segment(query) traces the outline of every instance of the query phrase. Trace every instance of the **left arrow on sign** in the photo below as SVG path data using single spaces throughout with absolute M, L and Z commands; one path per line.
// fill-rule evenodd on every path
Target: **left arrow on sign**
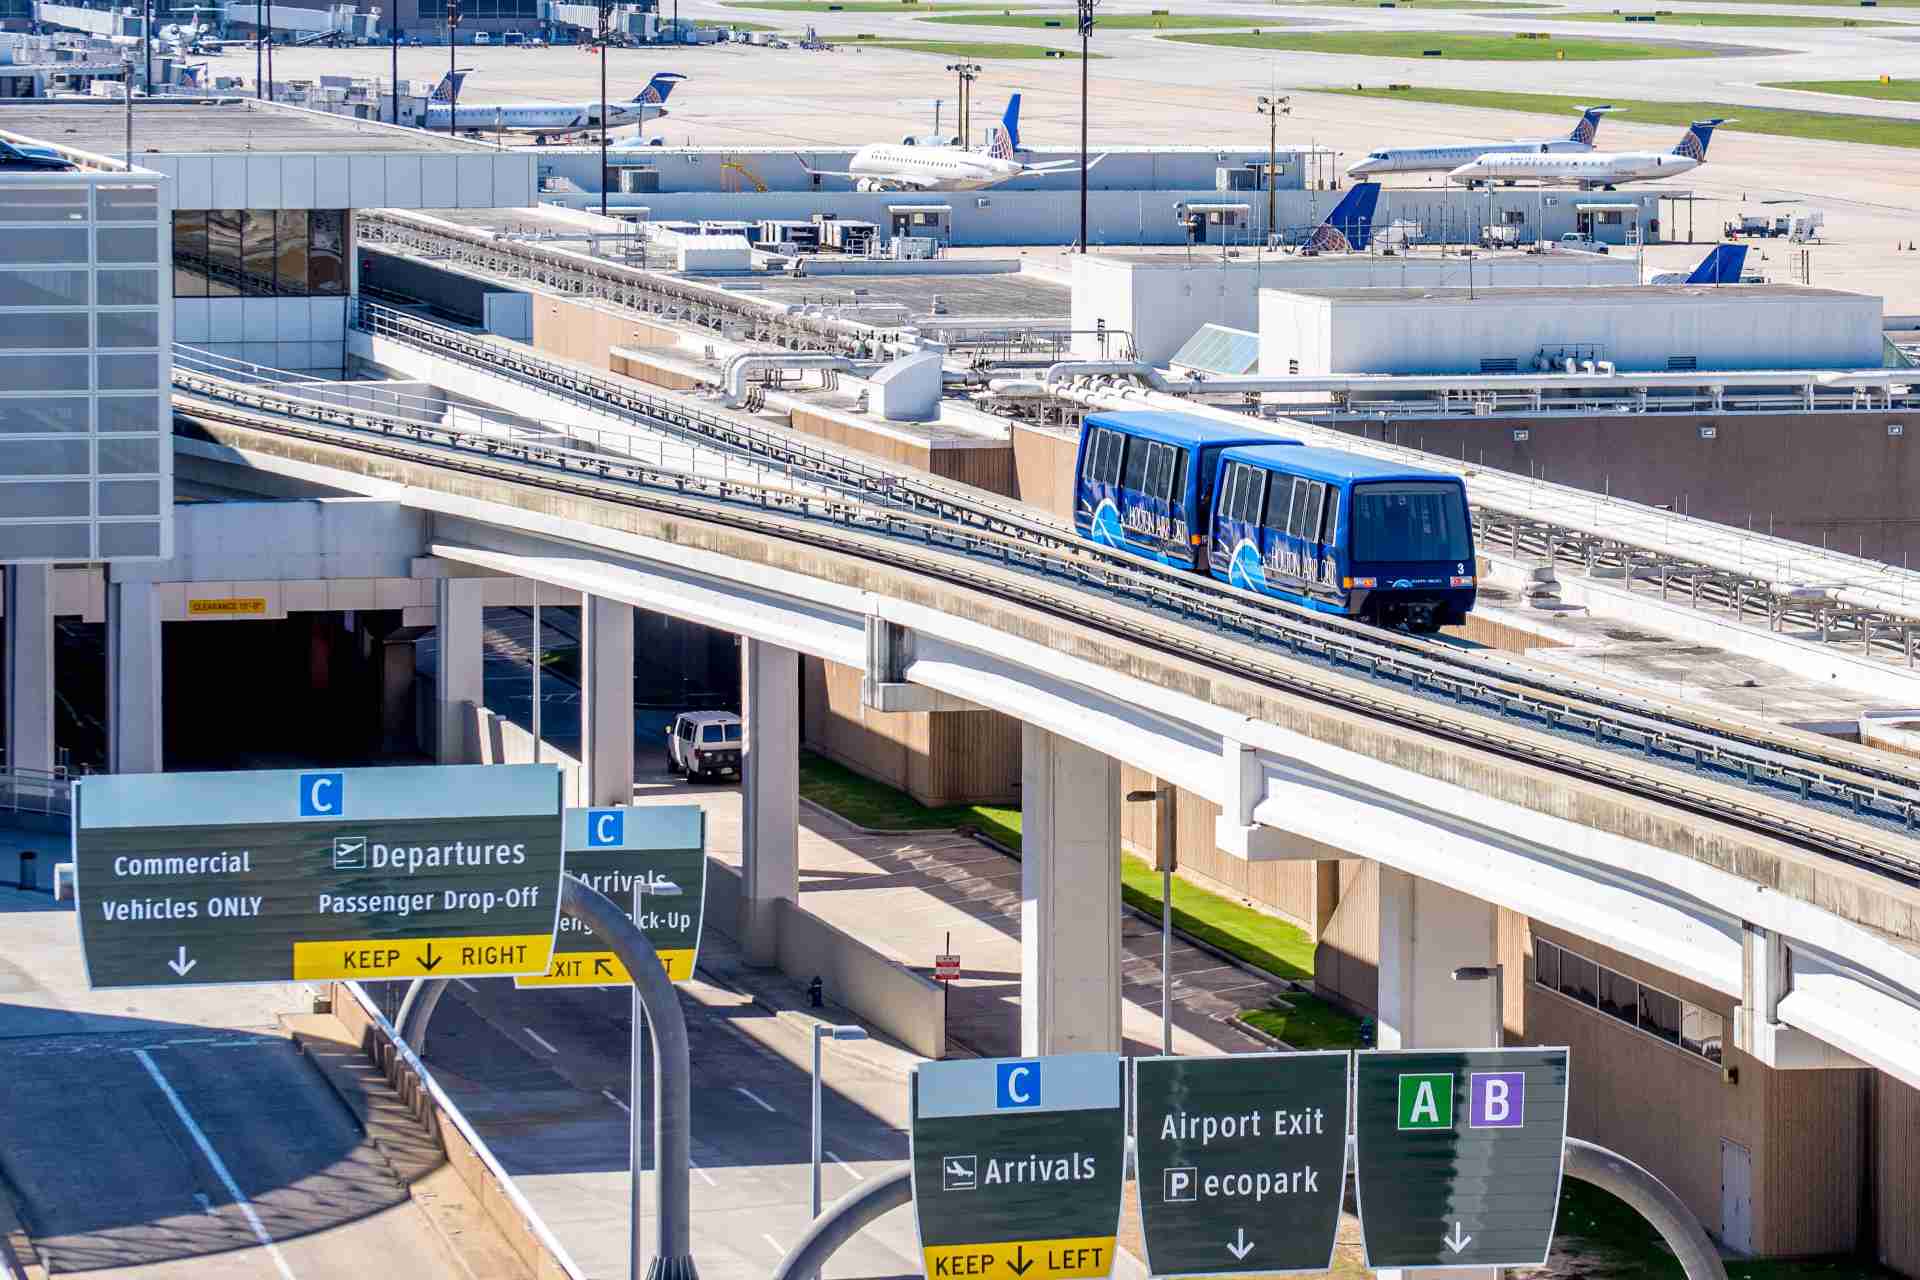
M 180 945 L 177 952 L 177 958 L 167 962 L 168 967 L 174 971 L 177 976 L 183 977 L 197 965 L 198 961 L 188 957 L 185 945 Z

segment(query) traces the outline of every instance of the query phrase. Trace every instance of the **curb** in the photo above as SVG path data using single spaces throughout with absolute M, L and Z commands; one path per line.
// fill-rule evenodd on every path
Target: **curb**
M 831 819 L 863 835 L 882 836 L 913 836 L 954 834 L 962 829 L 954 827 L 927 827 L 903 829 L 872 828 L 863 826 L 826 806 L 801 795 L 797 797 L 799 805 L 818 815 Z

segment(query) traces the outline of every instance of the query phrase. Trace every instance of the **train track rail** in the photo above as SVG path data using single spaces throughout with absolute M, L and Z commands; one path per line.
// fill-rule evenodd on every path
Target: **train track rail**
M 1920 858 L 1909 835 L 1920 818 L 1920 795 L 1909 785 L 1871 778 L 1852 761 L 1832 762 L 1675 729 L 1634 713 L 1579 705 L 1578 697 L 1544 697 L 1422 655 L 1410 657 L 1377 637 L 1279 627 L 1248 609 L 1230 629 L 1186 611 L 1157 576 L 1002 533 L 874 503 L 861 496 L 813 493 L 706 476 L 535 442 L 505 440 L 371 413 L 191 373 L 176 377 L 176 411 L 194 420 L 315 441 L 364 453 L 652 510 L 827 549 L 928 577 L 1075 622 L 1123 642 L 1192 661 L 1273 689 L 1713 818 L 1806 848 L 1910 885 L 1920 885 Z M 1104 612 L 1087 608 L 1089 591 L 1134 607 Z M 1205 644 L 1209 633 L 1223 631 L 1244 642 L 1231 648 Z

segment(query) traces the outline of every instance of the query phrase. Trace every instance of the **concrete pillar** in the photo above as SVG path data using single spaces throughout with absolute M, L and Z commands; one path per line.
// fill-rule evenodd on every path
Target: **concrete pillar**
M 1120 994 L 1120 767 L 1114 758 L 1025 723 L 1022 742 L 1022 904 L 1021 1053 L 1031 1055 L 1092 1051 L 1117 1052 L 1121 1047 Z
M 798 901 L 797 823 L 798 803 L 799 654 L 794 650 L 754 640 L 742 640 L 741 657 L 746 748 L 743 761 L 742 878 L 738 935 L 747 964 L 769 968 L 778 962 L 778 900 Z
M 1379 866 L 1379 978 L 1377 1046 L 1382 1049 L 1442 1049 L 1491 1047 L 1499 1042 L 1500 1015 L 1493 981 L 1457 982 L 1450 976 L 1456 967 L 1498 964 L 1498 910 L 1495 905 L 1383 865 Z M 1381 1270 L 1380 1280 L 1497 1280 L 1495 1268 Z M 1505 981 L 1519 983 L 1525 975 L 1510 972 Z
M 382 644 L 381 661 L 382 709 L 382 748 L 385 752 L 397 754 L 417 749 L 415 722 L 416 641 L 419 637 L 415 628 L 402 628 L 387 636 Z
M 585 794 L 581 801 L 588 806 L 626 805 L 632 802 L 634 767 L 634 609 L 624 602 L 587 595 L 582 600 L 582 745 Z
M 5 570 L 5 760 L 9 768 L 50 773 L 55 763 L 54 722 L 54 640 L 51 566 L 45 565 L 13 565 Z
M 113 582 L 108 585 L 107 629 L 109 699 L 109 771 L 117 773 L 155 773 L 163 771 L 163 683 L 162 626 L 155 584 L 140 582 Z
M 477 578 L 439 578 L 435 582 L 437 659 L 436 720 L 435 754 L 438 764 L 471 763 L 468 744 L 471 713 L 466 705 L 484 706 L 482 632 L 484 580 Z

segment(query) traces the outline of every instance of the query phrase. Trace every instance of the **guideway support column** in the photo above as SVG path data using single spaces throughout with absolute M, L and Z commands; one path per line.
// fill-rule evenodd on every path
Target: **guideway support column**
M 586 792 L 582 802 L 588 806 L 624 806 L 632 802 L 634 767 L 634 609 L 624 602 L 587 595 L 583 599 L 583 651 L 582 655 L 584 783 Z
M 110 582 L 108 593 L 109 739 L 109 770 L 116 773 L 154 773 L 162 771 L 163 692 L 162 625 L 155 587 L 151 582 Z
M 1496 1002 L 1495 982 L 1453 980 L 1455 968 L 1498 964 L 1498 912 L 1495 905 L 1384 865 L 1379 868 L 1379 978 L 1377 1046 L 1382 1049 L 1444 1049 L 1493 1047 L 1500 1042 L 1501 1013 Z M 1436 1270 L 1381 1270 L 1381 1280 L 1496 1280 L 1496 1269 L 1477 1268 Z M 1509 974 L 1507 981 L 1519 981 L 1522 975 Z
M 798 903 L 797 827 L 798 823 L 799 664 L 797 651 L 757 640 L 742 639 L 743 719 L 745 723 L 745 751 L 743 756 L 742 879 L 738 935 L 747 964 L 770 968 L 778 963 L 778 900 Z
M 1120 993 L 1120 769 L 1116 759 L 1030 724 L 1023 725 L 1022 770 L 1021 1053 L 1034 1055 L 1121 1050 Z
M 10 768 L 50 773 L 55 763 L 54 724 L 54 664 L 52 570 L 48 565 L 12 565 L 5 570 L 5 759 Z
M 482 640 L 484 579 L 477 578 L 442 577 L 435 580 L 437 662 L 436 701 L 436 761 L 441 764 L 469 763 L 468 728 L 472 715 L 467 705 L 484 706 Z

